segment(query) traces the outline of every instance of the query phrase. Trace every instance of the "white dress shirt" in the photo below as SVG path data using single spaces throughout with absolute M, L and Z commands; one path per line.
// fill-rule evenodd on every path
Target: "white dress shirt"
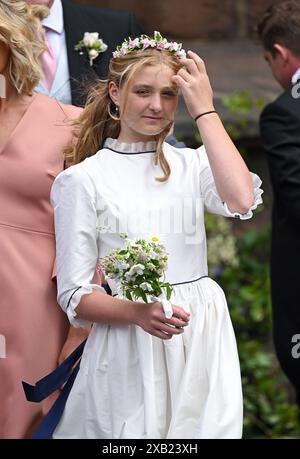
M 43 26 L 47 28 L 47 37 L 57 61 L 57 69 L 54 81 L 50 91 L 47 90 L 41 82 L 35 88 L 36 91 L 49 96 L 67 104 L 71 104 L 71 96 L 70 77 L 68 63 L 67 50 L 65 38 L 65 33 L 63 19 L 63 10 L 61 0 L 55 0 L 51 8 L 49 16 L 42 21 Z

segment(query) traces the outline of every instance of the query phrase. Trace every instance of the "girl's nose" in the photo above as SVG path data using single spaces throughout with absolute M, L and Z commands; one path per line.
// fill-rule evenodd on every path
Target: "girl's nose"
M 161 111 L 162 106 L 161 102 L 161 98 L 160 95 L 154 95 L 151 97 L 150 104 L 149 108 L 154 111 L 157 112 Z

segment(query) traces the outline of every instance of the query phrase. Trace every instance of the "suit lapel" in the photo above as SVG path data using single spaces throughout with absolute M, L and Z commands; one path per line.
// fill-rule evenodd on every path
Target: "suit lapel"
M 73 49 L 74 47 L 82 37 L 78 35 L 78 16 L 76 6 L 66 0 L 62 0 L 63 9 L 64 25 L 69 68 L 70 75 L 71 81 L 71 87 L 73 92 L 74 84 L 74 80 L 79 79 L 82 72 L 82 59 L 84 56 L 79 55 L 79 53 Z
M 102 62 L 101 55 L 97 58 L 97 62 L 91 68 L 86 52 L 82 55 L 77 51 L 74 50 L 74 46 L 83 38 L 84 32 L 95 32 L 98 30 L 89 30 L 94 27 L 91 23 L 91 19 L 79 5 L 74 4 L 67 0 L 62 0 L 66 44 L 68 57 L 68 62 L 72 95 L 72 102 L 76 105 L 83 105 L 86 96 L 83 93 L 87 83 L 97 78 L 97 72 L 101 74 L 101 70 L 103 66 Z
M 62 0 L 65 33 L 68 58 L 68 62 L 72 95 L 72 102 L 76 105 L 81 105 L 85 102 L 84 90 L 87 85 L 86 83 L 94 80 L 98 77 L 106 79 L 108 70 L 110 57 L 117 46 L 129 35 L 136 36 L 141 33 L 140 29 L 135 22 L 133 16 L 126 12 L 120 13 L 113 10 L 90 7 L 83 5 L 74 4 L 68 0 Z M 99 55 L 95 60 L 91 68 L 85 51 L 83 55 L 74 50 L 74 46 L 83 38 L 84 32 L 99 32 L 99 35 L 108 46 L 107 51 Z

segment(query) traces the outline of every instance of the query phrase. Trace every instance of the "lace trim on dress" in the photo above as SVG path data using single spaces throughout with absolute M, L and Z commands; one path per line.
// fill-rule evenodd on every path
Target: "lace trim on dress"
M 120 142 L 119 143 L 117 139 L 107 138 L 104 143 L 103 147 L 111 150 L 117 153 L 126 154 L 133 154 L 152 153 L 156 153 L 156 147 L 157 143 L 155 141 L 143 142 L 136 142 L 130 143 Z
M 253 187 L 254 193 L 254 200 L 253 204 L 247 212 L 243 214 L 236 212 L 231 212 L 225 202 L 223 202 L 223 205 L 227 214 L 227 216 L 231 217 L 238 218 L 241 220 L 251 219 L 253 215 L 252 211 L 256 209 L 263 201 L 261 197 L 263 193 L 263 191 L 260 187 L 262 183 L 261 179 L 255 174 L 250 172 L 252 180 Z

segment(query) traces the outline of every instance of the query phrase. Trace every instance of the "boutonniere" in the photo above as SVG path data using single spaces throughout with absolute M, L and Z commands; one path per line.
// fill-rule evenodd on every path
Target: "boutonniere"
M 74 49 L 80 53 L 80 54 L 84 54 L 83 49 L 87 52 L 89 60 L 90 66 L 93 66 L 93 61 L 97 58 L 99 54 L 105 52 L 108 47 L 99 36 L 99 33 L 95 32 L 93 33 L 85 32 L 83 39 L 78 42 L 75 46 Z

